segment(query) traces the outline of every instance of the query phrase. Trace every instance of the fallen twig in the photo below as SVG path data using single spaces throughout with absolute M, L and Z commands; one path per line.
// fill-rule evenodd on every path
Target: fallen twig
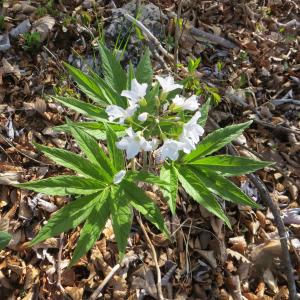
M 207 40 L 211 43 L 214 44 L 218 44 L 226 48 L 236 48 L 237 46 L 237 45 L 221 37 L 214 34 L 209 33 L 197 28 L 193 27 L 192 26 L 189 30 L 192 35 L 198 40 Z
M 164 56 L 170 60 L 173 60 L 173 56 L 164 48 L 156 37 L 151 33 L 149 29 L 138 20 L 134 18 L 134 17 L 130 15 L 125 11 L 123 13 L 125 18 L 133 23 L 140 28 L 145 35 L 147 39 L 151 40 L 154 44 L 161 52 Z
M 277 106 L 278 105 L 284 104 L 288 104 L 288 103 L 296 105 L 300 105 L 300 100 L 292 99 L 286 99 L 282 98 L 284 99 L 276 99 L 271 101 L 273 105 Z
M 157 255 L 154 247 L 145 228 L 139 215 L 137 215 L 137 220 L 144 234 L 152 254 L 152 257 L 154 261 L 156 267 L 157 277 L 157 285 L 158 297 L 160 300 L 164 300 L 164 297 L 162 291 L 162 287 L 161 272 L 158 263 Z
M 181 27 L 180 24 L 181 12 L 183 4 L 183 0 L 180 0 L 178 6 L 176 19 L 175 24 L 175 33 L 174 50 L 174 69 L 176 74 L 177 72 L 178 56 L 178 52 L 180 35 L 180 31 Z
M 60 234 L 59 243 L 59 248 L 57 262 L 57 271 L 56 269 L 57 275 L 57 287 L 65 294 L 64 288 L 63 287 L 61 283 L 61 278 L 62 280 L 61 273 L 62 270 L 61 267 L 62 254 L 63 248 L 63 243 L 64 233 L 62 233 Z
M 257 119 L 253 119 L 253 121 L 263 126 L 268 128 L 275 129 L 287 132 L 288 133 L 293 133 L 299 135 L 300 135 L 300 131 L 295 130 L 285 127 L 281 125 L 274 125 L 260 120 L 256 118 Z

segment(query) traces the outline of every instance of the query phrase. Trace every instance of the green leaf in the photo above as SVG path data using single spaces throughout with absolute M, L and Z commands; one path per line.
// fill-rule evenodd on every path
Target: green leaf
M 12 237 L 10 233 L 9 235 L 9 233 L 4 231 L 0 231 L 0 250 L 2 250 L 7 246 L 10 241 Z
M 152 83 L 153 73 L 152 66 L 150 57 L 150 53 L 149 48 L 146 48 L 146 50 L 144 54 L 141 58 L 136 69 L 136 78 L 139 83 L 147 83 L 150 87 Z
M 133 215 L 131 206 L 128 205 L 129 203 L 128 199 L 125 197 L 120 189 L 112 188 L 111 197 L 109 202 L 111 210 L 112 224 L 116 238 L 117 243 L 119 252 L 119 257 L 121 261 L 124 257 L 127 244 L 128 237 L 131 229 Z
M 127 77 L 125 72 L 122 68 L 120 64 L 109 49 L 105 47 L 105 46 L 102 42 L 99 47 L 100 52 L 102 61 L 102 66 L 104 74 L 105 79 L 107 82 L 116 92 L 120 93 L 124 90 L 126 89 Z
M 154 185 L 158 185 L 161 189 L 168 191 L 169 191 L 169 189 L 168 182 L 163 180 L 159 177 L 151 173 L 143 171 L 128 171 L 126 174 L 126 179 L 131 181 L 140 182 L 144 182 L 149 183 Z
M 76 82 L 81 91 L 86 94 L 89 98 L 100 104 L 101 106 L 105 106 L 108 104 L 112 104 L 112 101 L 108 101 L 107 97 L 105 97 L 101 88 L 93 78 L 87 75 L 80 70 L 66 63 L 64 63 L 65 66 Z
M 116 171 L 120 171 L 120 170 L 124 169 L 124 159 L 122 150 L 118 149 L 116 145 L 118 138 L 114 130 L 107 124 L 105 124 L 106 132 L 107 146 L 109 151 L 109 155 L 112 162 Z
M 90 178 L 85 178 L 77 176 L 58 176 L 45 179 L 33 181 L 25 183 L 17 184 L 16 187 L 28 189 L 48 195 L 65 196 L 72 194 L 82 194 L 82 195 L 94 193 L 104 188 L 105 184 L 94 179 Z
M 55 100 L 72 109 L 79 113 L 86 115 L 95 120 L 103 121 L 107 121 L 107 115 L 105 111 L 101 108 L 91 104 L 84 102 L 72 97 L 68 97 L 56 96 L 55 97 L 51 97 L 51 99 Z
M 93 194 L 91 195 L 84 196 L 76 200 L 71 202 L 58 211 L 53 214 L 50 219 L 47 223 L 41 230 L 37 236 L 30 242 L 31 246 L 40 243 L 48 238 L 56 236 L 63 232 L 67 231 L 74 228 L 83 222 L 89 215 L 92 209 L 101 196 L 101 194 Z
M 99 167 L 88 160 L 80 156 L 69 151 L 64 150 L 56 148 L 47 147 L 42 145 L 35 144 L 38 150 L 44 152 L 47 156 L 58 164 L 67 168 L 69 168 L 77 172 L 82 175 L 85 175 L 92 178 L 97 179 L 104 180 L 105 182 L 105 177 L 102 173 Z
M 191 167 L 197 176 L 198 180 L 209 190 L 213 193 L 228 201 L 238 204 L 248 205 L 254 208 L 260 208 L 260 206 L 249 197 L 245 194 L 234 184 L 229 180 L 218 174 L 212 171 L 206 170 L 200 170 L 200 168 L 195 169 L 192 165 Z
M 72 130 L 72 134 L 83 152 L 84 152 L 87 157 L 89 161 L 97 165 L 101 168 L 101 172 L 102 176 L 106 178 L 107 181 L 111 181 L 114 173 L 113 167 L 107 156 L 105 154 L 103 150 L 98 144 L 95 139 L 83 130 L 77 127 L 73 127 Z
M 211 103 L 211 98 L 207 98 L 209 99 L 202 105 L 200 109 L 201 115 L 201 117 L 199 119 L 198 124 L 203 127 L 206 125 L 207 120 L 210 107 Z
M 204 156 L 206 156 L 222 148 L 233 140 L 240 136 L 247 127 L 249 127 L 252 121 L 248 122 L 229 126 L 214 131 L 206 136 L 194 151 L 184 157 L 184 162 L 190 162 Z
M 164 181 L 168 183 L 169 190 L 163 190 L 163 195 L 167 198 L 168 204 L 173 215 L 175 215 L 176 209 L 176 202 L 178 190 L 178 174 L 176 169 L 173 165 L 167 166 L 166 165 L 161 168 L 160 174 L 160 178 Z
M 237 176 L 253 172 L 257 170 L 273 164 L 273 162 L 262 161 L 249 159 L 244 157 L 240 157 L 225 155 L 220 155 L 218 156 L 212 156 L 203 158 L 199 160 L 191 161 L 189 164 L 197 166 L 197 169 L 201 170 L 202 169 L 210 171 L 219 172 L 223 176 Z
M 130 62 L 129 67 L 127 73 L 127 89 L 130 89 L 131 87 L 131 81 L 135 78 L 134 69 L 134 68 L 131 61 Z
M 104 123 L 96 122 L 82 122 L 78 123 L 72 123 L 72 125 L 66 124 L 54 127 L 54 131 L 63 131 L 71 134 L 72 133 L 71 128 L 73 127 L 77 127 L 82 129 L 89 134 L 98 140 L 106 140 L 106 136 L 105 127 Z M 114 131 L 117 135 L 119 137 L 123 136 L 125 134 L 124 129 L 125 131 L 126 127 L 122 125 L 110 123 L 110 126 Z
M 126 197 L 130 200 L 130 204 L 142 214 L 144 215 L 147 220 L 148 220 L 167 236 L 170 236 L 164 222 L 164 220 L 158 208 L 154 202 L 147 196 L 143 190 L 139 188 L 133 183 L 127 180 L 123 180 L 120 186 L 125 192 Z
M 98 199 L 91 211 L 91 212 L 86 221 L 82 229 L 71 261 L 70 266 L 74 265 L 82 256 L 88 252 L 97 240 L 105 225 L 110 213 L 108 200 L 106 201 L 109 194 L 109 190 L 107 189 L 100 194 Z
M 226 215 L 218 202 L 213 195 L 207 188 L 199 179 L 195 172 L 191 168 L 186 166 L 183 166 L 178 169 L 178 177 L 180 182 L 187 193 L 196 201 L 207 209 L 207 210 L 221 219 L 227 224 L 227 226 L 231 228 L 231 225 Z

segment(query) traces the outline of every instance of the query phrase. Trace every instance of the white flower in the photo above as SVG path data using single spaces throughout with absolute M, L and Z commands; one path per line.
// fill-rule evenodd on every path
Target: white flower
M 147 112 L 143 112 L 145 113 L 141 113 L 138 117 L 138 120 L 142 122 L 145 122 L 146 121 L 148 117 L 148 113 Z
M 115 175 L 113 180 L 114 184 L 119 184 L 123 179 L 126 173 L 126 171 L 124 170 L 122 170 L 116 174 Z
M 187 110 L 194 111 L 198 109 L 199 105 L 198 100 L 197 102 L 197 97 L 196 95 L 192 95 L 192 96 L 186 99 L 183 97 L 179 95 L 175 95 L 177 96 L 171 101 L 177 106 L 180 107 L 185 110 Z
M 191 151 L 196 149 L 195 144 L 192 142 L 193 141 L 185 136 L 181 135 L 179 139 L 179 142 L 183 143 L 182 144 L 181 150 L 183 150 L 183 152 L 187 153 L 187 154 L 191 152 Z
M 129 99 L 130 99 L 129 102 L 130 105 L 134 105 L 137 104 L 140 99 L 144 98 L 144 97 L 146 94 L 146 92 L 148 85 L 147 83 L 143 83 L 141 84 L 135 79 L 134 78 L 131 82 L 131 90 L 123 90 L 121 94 L 121 96 L 123 96 Z
M 146 141 L 144 137 L 141 134 L 141 132 L 134 132 L 131 127 L 126 130 L 127 136 L 123 137 L 120 141 L 116 143 L 117 147 L 122 150 L 125 150 L 127 159 L 130 159 L 136 156 L 139 152 L 143 150 L 146 151 L 151 151 L 155 149 L 156 147 L 157 142 L 154 140 L 150 142 L 151 141 Z
M 174 83 L 174 78 L 171 76 L 165 77 L 156 76 L 156 78 L 159 82 L 163 90 L 163 92 L 167 93 L 174 90 L 178 89 L 182 89 L 183 87 L 182 85 Z
M 200 118 L 201 114 L 198 110 L 194 115 L 183 127 L 183 131 L 180 137 L 180 139 L 188 138 L 189 139 L 195 144 L 196 144 L 199 142 L 200 138 L 204 133 L 204 129 L 198 123 L 198 119 Z
M 123 108 L 116 105 L 108 105 L 106 108 L 106 113 L 107 113 L 109 117 L 109 121 L 113 121 L 117 119 L 119 119 L 119 124 L 123 124 L 125 119 L 126 119 L 132 116 L 135 112 L 138 106 L 134 105 L 135 106 L 130 106 L 126 109 L 123 109 Z
M 179 156 L 179 150 L 181 150 L 183 146 L 183 144 L 182 143 L 175 140 L 170 139 L 166 139 L 168 140 L 165 140 L 163 145 L 160 149 L 161 153 L 161 157 L 163 161 L 164 160 L 167 158 L 169 158 L 172 160 L 177 160 Z

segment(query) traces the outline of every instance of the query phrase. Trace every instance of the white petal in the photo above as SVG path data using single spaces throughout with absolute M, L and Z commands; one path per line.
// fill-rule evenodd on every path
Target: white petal
M 170 158 L 172 160 L 177 160 L 179 156 L 179 149 L 180 151 L 183 145 L 179 142 L 175 140 L 169 139 L 167 139 L 161 148 L 161 157 L 164 161 L 166 158 Z
M 148 117 L 148 113 L 147 112 L 143 112 L 145 113 L 141 113 L 138 117 L 138 120 L 142 122 L 145 122 L 146 121 Z
M 130 104 L 133 105 L 135 104 L 146 95 L 146 92 L 148 85 L 145 83 L 140 84 L 136 79 L 133 79 L 131 82 L 131 89 L 129 90 L 124 90 L 121 92 L 121 96 L 123 96 L 129 99 L 130 99 Z
M 198 97 L 196 95 L 192 95 L 192 96 L 185 100 L 185 102 L 183 106 L 184 109 L 187 110 L 194 111 L 198 109 L 199 108 Z M 200 115 L 199 118 L 201 115 L 200 113 Z
M 124 170 L 122 170 L 116 174 L 115 175 L 113 180 L 114 184 L 119 184 L 123 179 L 126 173 L 126 171 Z
M 164 92 L 167 93 L 176 89 L 182 89 L 183 87 L 183 86 L 179 84 L 175 84 L 174 82 L 174 78 L 172 76 L 168 76 L 164 78 L 165 77 L 157 76 L 156 77 L 156 78 L 159 82 Z
M 172 102 L 176 105 L 180 107 L 182 107 L 184 105 L 185 99 L 185 98 L 179 95 L 176 95 L 174 99 L 172 99 Z
M 195 145 L 192 140 L 184 136 L 181 136 L 179 140 L 183 145 L 182 146 L 183 153 L 184 152 L 188 154 L 189 153 L 196 148 Z

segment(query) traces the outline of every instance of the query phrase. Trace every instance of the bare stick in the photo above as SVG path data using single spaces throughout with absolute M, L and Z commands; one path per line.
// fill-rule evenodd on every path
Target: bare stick
M 157 275 L 157 286 L 158 296 L 160 300 L 164 300 L 164 297 L 162 291 L 161 272 L 158 264 L 157 255 L 154 247 L 151 241 L 139 215 L 137 215 L 137 220 L 144 234 L 147 241 L 149 247 L 152 253 L 152 257 L 154 261 L 156 267 Z
M 115 274 L 121 267 L 121 266 L 122 265 L 118 264 L 114 266 L 109 273 L 105 278 L 100 285 L 93 293 L 90 297 L 89 300 L 96 300 L 101 292 L 102 290 Z
M 65 294 L 64 289 L 61 283 L 61 270 L 62 272 L 61 265 L 62 255 L 63 247 L 63 243 L 64 233 L 62 233 L 60 234 L 59 243 L 59 247 L 57 263 L 57 287 Z
M 287 99 L 281 98 L 283 99 L 276 99 L 271 101 L 271 103 L 275 105 L 275 106 L 283 104 L 288 104 L 288 103 L 296 105 L 300 105 L 300 100 L 292 99 Z
M 147 38 L 153 42 L 156 47 L 160 50 L 162 54 L 170 60 L 173 60 L 173 56 L 164 48 L 163 47 L 159 41 L 150 31 L 147 27 L 146 27 L 139 21 L 125 11 L 124 12 L 124 17 L 128 20 L 135 24 L 140 28 Z
M 236 48 L 237 46 L 237 45 L 219 36 L 209 33 L 197 28 L 193 27 L 192 27 L 189 29 L 191 34 L 198 40 L 199 39 L 204 40 L 202 39 L 207 40 L 211 43 L 214 44 L 218 44 L 226 48 Z
M 183 0 L 180 0 L 178 6 L 176 20 L 175 34 L 174 51 L 174 67 L 175 73 L 177 73 L 178 55 L 178 50 L 180 35 L 180 28 L 181 30 L 180 21 L 182 8 L 183 4 Z
M 295 130 L 279 125 L 274 125 L 270 123 L 265 122 L 258 119 L 253 119 L 253 121 L 263 126 L 268 128 L 281 130 L 286 132 L 287 133 L 293 133 L 299 135 L 300 135 L 300 131 Z

